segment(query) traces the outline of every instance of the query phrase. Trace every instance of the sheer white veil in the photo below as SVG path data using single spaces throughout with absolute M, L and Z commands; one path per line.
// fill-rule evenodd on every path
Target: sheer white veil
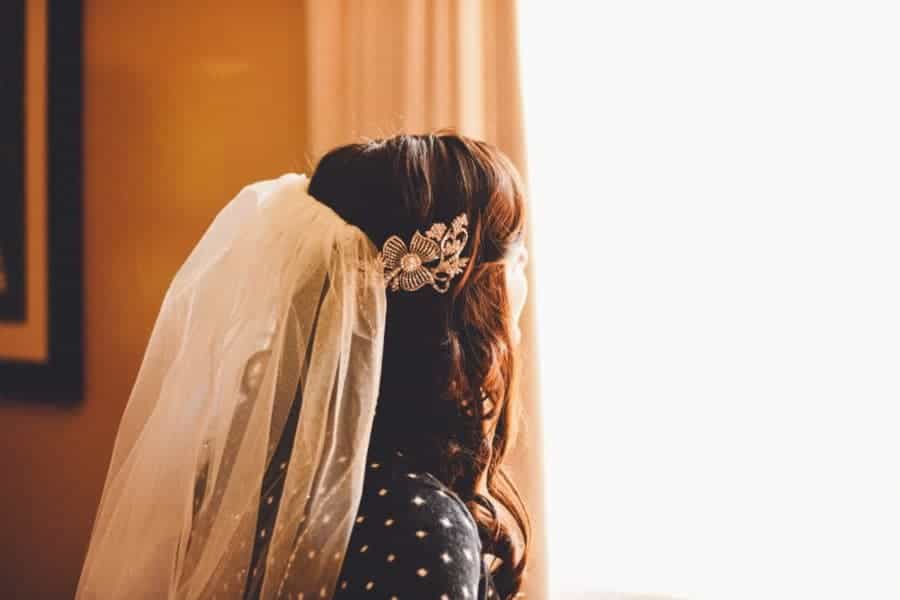
M 119 429 L 76 597 L 80 599 L 242 598 L 250 581 L 263 599 L 287 597 L 332 598 L 359 502 L 381 370 L 386 303 L 383 267 L 376 247 L 364 233 L 307 194 L 307 177 L 293 174 L 247 186 L 221 211 L 178 272 L 166 293 Z M 263 478 L 294 402 L 301 402 L 289 460 L 277 466 L 286 471 L 273 531 L 257 531 Z M 261 536 L 266 546 L 262 560 L 252 565 L 252 549 Z

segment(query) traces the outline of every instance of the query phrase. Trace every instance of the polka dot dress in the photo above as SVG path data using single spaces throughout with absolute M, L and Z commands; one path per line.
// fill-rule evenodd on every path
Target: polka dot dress
M 401 451 L 370 448 L 362 497 L 334 595 L 334 600 L 499 600 L 481 553 L 481 546 L 474 519 L 460 499 L 433 475 L 412 469 Z M 255 540 L 250 567 L 245 575 L 244 600 L 258 599 L 265 569 L 268 543 L 275 522 L 301 403 L 296 402 L 288 415 L 283 433 L 277 445 L 273 446 L 274 456 L 263 478 Z
M 462 501 L 431 474 L 411 471 L 400 453 L 380 457 L 370 455 L 362 499 L 338 583 L 334 600 L 349 600 L 359 598 L 393 600 L 478 600 L 495 598 L 488 572 L 481 557 L 481 546 L 474 520 Z

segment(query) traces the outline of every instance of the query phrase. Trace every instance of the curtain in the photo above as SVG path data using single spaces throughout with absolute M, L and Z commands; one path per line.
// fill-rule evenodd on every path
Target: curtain
M 306 1 L 303 24 L 305 84 L 304 152 L 310 164 L 329 148 L 365 137 L 379 137 L 401 132 L 417 133 L 447 126 L 455 127 L 460 133 L 492 142 L 509 156 L 527 180 L 518 64 L 516 4 L 515 0 L 464 0 L 356 2 L 349 0 L 326 2 Z M 545 598 L 546 575 L 543 536 L 543 468 L 533 303 L 528 304 L 522 318 L 521 392 L 527 416 L 509 466 L 532 514 L 534 533 L 524 591 L 526 597 Z

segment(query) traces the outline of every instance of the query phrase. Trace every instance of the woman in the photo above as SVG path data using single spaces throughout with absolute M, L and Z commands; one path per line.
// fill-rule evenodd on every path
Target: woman
M 249 186 L 223 210 L 180 271 L 167 294 L 122 423 L 79 589 L 79 597 L 264 598 L 512 598 L 521 587 L 529 530 L 526 508 L 501 466 L 516 426 L 513 348 L 519 336 L 517 322 L 525 300 L 523 190 L 516 171 L 503 154 L 485 143 L 444 132 L 432 135 L 406 135 L 336 148 L 322 158 L 309 181 L 295 174 Z

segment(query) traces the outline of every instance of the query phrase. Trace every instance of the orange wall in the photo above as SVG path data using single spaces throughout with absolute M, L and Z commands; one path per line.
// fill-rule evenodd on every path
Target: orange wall
M 86 398 L 76 410 L 0 402 L 0 468 L 4 481 L 0 504 L 0 598 L 71 598 L 74 593 L 118 423 L 167 284 L 218 208 L 249 181 L 309 168 L 298 141 L 303 139 L 301 2 L 257 0 L 251 3 L 145 2 L 114 0 L 85 0 L 85 214 Z

